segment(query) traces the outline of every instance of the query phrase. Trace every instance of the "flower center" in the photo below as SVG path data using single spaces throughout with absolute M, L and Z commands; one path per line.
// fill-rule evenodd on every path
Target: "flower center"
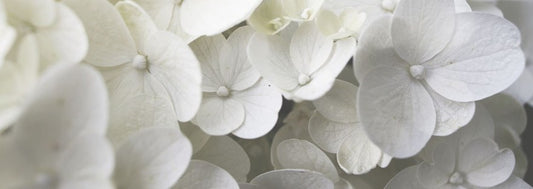
M 422 79 L 424 78 L 425 70 L 424 66 L 420 65 L 411 65 L 409 69 L 411 76 L 415 78 L 416 79 Z
M 301 18 L 305 20 L 309 20 L 311 17 L 313 12 L 312 9 L 308 8 L 304 9 L 300 15 Z
M 221 97 L 225 97 L 229 96 L 230 92 L 225 86 L 220 86 L 216 92 L 217 96 Z
M 382 0 L 381 7 L 382 5 L 382 8 L 388 11 L 392 12 L 396 8 L 396 4 L 397 4 L 395 0 Z
M 278 17 L 276 18 L 275 18 L 269 21 L 269 24 L 272 25 L 272 26 L 274 30 L 278 30 L 284 25 L 283 20 L 282 18 Z
M 133 58 L 132 63 L 135 68 L 139 70 L 143 70 L 147 69 L 147 60 L 146 56 L 138 54 Z
M 310 82 L 311 78 L 308 75 L 304 74 L 300 74 L 298 77 L 298 81 L 299 85 L 304 85 Z
M 449 181 L 450 183 L 458 185 L 463 184 L 464 180 L 462 174 L 458 172 L 454 172 L 449 179 Z

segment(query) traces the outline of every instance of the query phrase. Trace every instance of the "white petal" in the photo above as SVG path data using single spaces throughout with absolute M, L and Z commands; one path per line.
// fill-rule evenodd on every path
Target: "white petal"
M 205 0 L 203 1 L 183 1 L 181 8 L 181 24 L 185 32 L 194 35 L 213 35 L 221 32 L 245 20 L 261 2 L 260 0 Z
M 347 138 L 352 137 L 355 131 L 356 131 L 356 127 L 360 127 L 359 123 L 343 123 L 339 122 L 331 121 L 318 112 L 314 112 L 309 122 L 309 133 L 313 141 L 320 147 L 326 151 L 332 153 L 337 153 L 341 145 Z
M 335 183 L 334 188 L 337 189 L 354 189 L 354 188 L 351 183 L 346 180 L 342 178 L 341 177 L 339 181 Z
M 200 62 L 202 75 L 202 91 L 207 92 L 216 92 L 220 86 L 224 86 L 221 70 L 220 68 L 222 57 L 227 55 L 223 54 L 222 48 L 229 45 L 223 35 L 215 35 L 213 36 L 206 36 L 199 38 L 191 43 L 190 46 L 193 51 Z
M 96 188 L 101 189 L 114 189 L 114 186 L 111 179 L 84 179 L 82 180 L 69 180 L 61 182 L 57 188 L 58 189 L 68 189 L 72 188 L 81 189 L 92 189 Z
M 313 20 L 315 16 L 324 2 L 324 0 L 293 0 L 291 1 L 282 1 L 283 5 L 283 8 L 288 18 L 295 21 L 308 21 Z
M 171 26 L 175 24 L 171 22 L 177 22 L 179 25 L 179 4 L 177 4 L 177 1 L 159 0 L 134 0 L 134 2 L 144 9 L 150 16 L 159 29 L 163 30 L 167 30 L 168 27 L 169 31 Z M 178 20 L 175 18 L 178 17 Z M 181 25 L 178 26 L 181 28 Z
M 513 171 L 513 175 L 516 176 L 523 178 L 525 178 L 525 175 L 528 169 L 528 158 L 522 147 L 517 148 L 513 149 L 513 152 L 515 156 L 516 161 L 515 166 Z
M 143 50 L 150 41 L 150 36 L 158 30 L 155 24 L 150 17 L 139 5 L 132 1 L 119 1 L 115 6 L 118 11 L 122 17 L 129 31 L 129 32 L 136 44 L 138 49 L 142 49 Z
M 340 147 L 339 151 L 337 155 L 337 160 L 340 166 L 346 173 L 359 175 L 364 174 L 375 168 L 381 159 L 382 155 L 382 151 L 374 144 L 370 140 L 366 135 L 362 128 L 359 127 L 353 134 L 352 136 L 347 137 Z
M 352 84 L 341 80 L 336 80 L 331 90 L 322 97 L 312 102 L 317 110 L 322 115 L 330 120 L 334 121 L 347 123 L 354 122 L 358 121 L 357 117 L 356 104 L 357 92 L 358 88 Z
M 239 182 L 247 182 L 247 175 L 250 170 L 250 160 L 248 156 L 242 147 L 236 142 L 228 136 L 219 136 L 217 137 L 210 137 L 207 143 L 203 147 L 202 149 L 193 155 L 193 159 L 203 160 L 214 164 L 225 170 L 229 173 Z
M 519 76 L 522 72 L 524 67 L 524 56 L 522 52 L 519 48 L 520 40 L 520 34 L 517 28 L 508 21 L 502 18 L 493 15 L 474 13 L 463 13 L 457 15 L 456 30 L 454 37 L 443 51 L 425 65 L 428 69 L 426 71 L 426 81 L 436 92 L 449 99 L 462 102 L 473 101 L 479 100 L 495 94 L 510 86 Z
M 239 183 L 239 188 L 242 189 L 265 189 L 265 188 L 259 185 L 252 184 L 246 183 Z
M 233 134 L 241 138 L 251 139 L 261 137 L 271 131 L 275 125 L 278 119 L 278 113 L 280 110 L 283 102 L 281 95 L 273 86 L 262 79 L 250 88 L 243 91 L 235 92 L 234 99 L 243 105 L 245 113 L 244 122 L 239 128 L 233 131 Z
M 358 42 L 357 51 L 354 60 L 354 72 L 358 81 L 361 82 L 367 72 L 368 72 L 376 67 L 383 66 L 396 66 L 407 65 L 407 63 L 398 56 L 393 47 L 393 42 L 392 44 L 390 25 L 392 20 L 392 16 L 383 16 L 373 22 L 363 31 Z
M 460 128 L 468 124 L 474 115 L 475 111 L 475 102 L 458 102 L 452 101 L 443 97 L 435 92 L 429 88 L 428 92 L 432 97 L 436 112 L 437 120 L 436 126 L 433 135 L 438 136 L 446 136 L 451 134 Z
M 312 22 L 307 22 L 300 25 L 293 35 L 290 46 L 290 53 L 291 59 L 294 65 L 301 74 L 311 75 L 325 64 L 333 50 L 334 41 L 328 38 L 320 32 L 316 24 Z
M 323 175 L 319 173 L 310 171 L 294 169 L 282 169 L 268 172 L 260 175 L 251 180 L 250 183 L 259 185 L 263 186 L 267 188 L 286 189 L 334 189 L 334 183 L 329 179 Z
M 459 153 L 457 168 L 466 174 L 465 177 L 468 182 L 481 187 L 491 187 L 501 183 L 508 179 L 512 172 L 515 164 L 515 159 L 512 151 L 508 149 L 498 150 L 497 144 L 491 140 L 486 138 L 479 138 L 468 143 Z
M 278 159 L 280 164 L 283 169 L 304 169 L 319 172 L 323 174 L 336 183 L 339 179 L 337 171 L 334 165 L 331 161 L 328 156 L 317 147 L 308 141 L 296 139 L 289 139 L 281 142 L 277 147 L 277 153 Z
M 172 188 L 173 189 L 238 189 L 239 185 L 228 172 L 221 168 L 208 162 L 200 160 L 192 160 L 184 175 L 182 176 Z
M 67 5 L 78 15 L 84 26 L 89 40 L 89 49 L 84 61 L 93 65 L 100 66 L 114 66 L 126 63 L 132 61 L 133 57 L 138 53 L 134 42 L 122 18 L 115 8 L 106 0 L 93 0 L 89 1 L 81 0 L 66 0 L 62 1 Z
M 404 169 L 400 172 L 395 175 L 387 184 L 384 189 L 423 189 L 424 187 L 419 183 L 417 178 L 416 175 L 417 170 L 417 166 L 416 165 Z
M 146 53 L 148 61 L 150 64 L 148 69 L 155 79 L 162 84 L 167 95 L 169 95 L 176 113 L 178 120 L 183 122 L 191 120 L 198 110 L 202 99 L 201 86 L 201 70 L 198 61 L 190 48 L 175 35 L 168 32 L 164 32 L 160 31 L 155 33 L 148 39 L 149 41 L 143 50 Z
M 248 88 L 255 84 L 259 79 L 261 77 L 258 71 L 253 68 L 248 58 L 247 53 L 247 46 L 251 38 L 255 31 L 250 27 L 246 26 L 245 27 L 241 27 L 232 32 L 227 41 L 228 46 L 223 49 L 222 56 L 220 60 L 220 66 L 224 83 L 230 88 L 234 90 L 243 90 Z
M 517 134 L 521 134 L 525 131 L 527 123 L 527 115 L 523 106 L 512 97 L 504 94 L 497 94 L 481 101 L 492 117 L 496 126 L 501 127 L 507 127 L 511 129 Z
M 284 18 L 284 14 L 282 4 L 282 0 L 263 0 L 261 4 L 257 7 L 250 17 L 248 18 L 247 23 L 253 27 L 254 29 L 263 34 L 272 35 L 278 33 L 290 24 L 290 20 Z
M 115 183 L 118 188 L 136 188 L 140 189 L 163 188 L 170 188 L 185 171 L 189 163 L 192 151 L 191 145 L 187 138 L 180 133 L 179 129 L 168 127 L 161 127 L 157 128 L 150 128 L 142 130 L 137 134 L 129 138 L 127 142 L 120 146 L 117 151 L 116 166 L 114 176 Z
M 426 0 L 422 1 L 416 0 L 401 0 L 394 13 L 391 29 L 392 39 L 396 51 L 400 57 L 407 61 L 410 65 L 420 64 L 431 58 L 444 49 L 454 34 L 455 18 L 454 2 L 451 0 Z
M 114 153 L 112 147 L 103 135 L 96 135 L 82 135 L 75 139 L 65 151 L 58 161 L 59 163 L 57 167 L 61 179 L 70 180 L 78 180 L 95 179 L 110 180 L 111 174 L 113 173 L 114 163 Z
M 190 141 L 192 145 L 193 149 L 193 154 L 197 153 L 209 140 L 210 136 L 202 131 L 198 126 L 190 122 L 185 122 L 187 123 L 180 123 L 180 128 L 182 132 Z
M 304 126 L 300 127 L 295 127 L 287 125 L 283 125 L 276 133 L 272 141 L 270 152 L 270 156 L 271 162 L 274 168 L 279 169 L 283 168 L 282 167 L 278 160 L 277 150 L 277 146 L 283 141 L 289 139 L 299 139 L 310 140 L 310 137 L 308 136 L 307 127 Z
M 392 160 L 392 157 L 390 155 L 383 153 L 379 162 L 378 161 L 378 166 L 382 168 L 384 168 L 388 167 Z
M 524 104 L 528 102 L 531 99 L 533 99 L 533 85 L 528 85 L 531 83 L 529 82 L 533 80 L 533 72 L 531 72 L 531 64 L 527 65 L 526 66 L 526 67 L 522 73 L 514 83 L 503 92 L 504 93 L 510 95 L 516 99 L 520 104 Z
M 279 88 L 283 90 L 289 91 L 298 86 L 298 73 L 291 60 L 289 53 L 289 42 L 278 36 L 268 36 L 258 33 L 256 33 L 252 38 L 248 46 L 248 51 L 247 51 L 250 62 L 261 74 L 264 78 Z
M 436 122 L 436 115 L 434 106 L 431 97 L 423 86 L 417 81 L 409 75 L 408 71 L 401 68 L 383 67 L 373 69 L 373 70 L 367 73 L 360 86 L 357 100 L 358 104 L 359 118 L 369 138 L 386 153 L 394 157 L 409 157 L 414 155 L 422 149 L 431 136 L 434 130 Z
M 57 4 L 52 0 L 42 0 L 38 1 L 34 0 L 6 0 L 4 1 L 6 8 L 6 10 L 15 17 L 39 27 L 49 26 L 57 17 L 56 13 L 57 9 Z
M 57 19 L 49 26 L 45 28 L 38 28 L 35 34 L 38 41 L 42 64 L 49 65 L 55 63 L 78 63 L 84 58 L 88 50 L 88 39 L 83 25 L 81 21 L 72 10 L 71 10 L 65 5 L 61 3 L 57 3 Z
M 516 189 L 529 189 L 533 188 L 532 186 L 531 186 L 526 182 L 520 178 L 515 176 L 512 176 L 504 182 L 500 184 L 493 187 L 491 188 L 496 189 L 507 189 L 511 188 Z
M 468 12 L 472 12 L 472 9 L 470 5 L 469 5 L 467 0 L 454 0 L 455 8 L 455 12 L 457 13 Z
M 295 97 L 300 99 L 307 100 L 315 100 L 321 97 L 330 90 L 334 83 L 335 79 L 340 73 L 346 65 L 353 54 L 354 50 L 355 52 L 356 44 L 355 39 L 350 37 L 342 40 L 337 40 L 334 45 L 332 53 L 327 61 L 321 68 L 311 75 L 311 81 L 307 84 L 299 88 L 293 92 Z
M 80 65 L 70 65 L 62 64 L 53 67 L 46 71 L 37 85 L 37 88 L 32 92 L 22 113 L 13 130 L 13 135 L 19 148 L 24 149 L 30 158 L 36 158 L 40 162 L 44 162 L 51 161 L 57 158 L 58 152 L 66 149 L 69 144 L 77 137 L 84 134 L 95 134 L 103 136 L 107 128 L 108 112 L 108 101 L 105 86 L 102 78 L 97 72 L 88 66 Z
M 202 104 L 195 118 L 195 121 L 200 128 L 205 132 L 211 135 L 225 135 L 233 131 L 241 126 L 244 121 L 245 117 L 245 110 L 242 104 L 234 99 L 223 99 L 217 96 L 211 96 L 204 96 Z
M 1 2 L 0 5 L 0 69 L 4 63 L 4 59 L 7 54 L 11 48 L 16 38 L 17 33 L 15 29 L 8 24 L 7 15 L 4 5 L 4 2 Z

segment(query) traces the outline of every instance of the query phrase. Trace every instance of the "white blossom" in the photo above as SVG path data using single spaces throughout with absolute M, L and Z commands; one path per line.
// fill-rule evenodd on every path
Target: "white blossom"
M 105 137 L 108 118 L 108 100 L 103 79 L 97 72 L 87 66 L 58 64 L 46 71 L 28 98 L 20 116 L 14 125 L 1 140 L 0 147 L 0 188 L 112 188 L 111 176 L 114 164 L 113 151 L 111 146 Z
M 221 35 L 210 37 L 204 37 L 194 41 L 191 45 L 201 64 L 203 76 L 202 91 L 204 92 L 202 104 L 193 122 L 195 123 L 207 133 L 211 135 L 224 135 L 230 133 L 242 138 L 257 138 L 264 135 L 270 131 L 276 123 L 278 114 L 282 101 L 281 94 L 267 82 L 261 79 L 259 73 L 253 68 L 248 59 L 246 52 L 246 48 L 250 38 L 253 34 L 253 29 L 246 27 L 235 30 L 227 40 Z
M 322 96 L 330 89 L 333 84 L 335 79 L 349 60 L 355 49 L 355 42 L 354 38 L 347 38 L 335 41 L 326 37 L 320 32 L 315 24 L 311 22 L 301 23 L 294 33 L 290 34 L 291 38 L 284 36 L 268 36 L 258 33 L 253 36 L 248 47 L 248 55 L 252 64 L 261 74 L 266 79 L 283 92 L 284 97 L 297 101 L 308 100 L 314 100 Z
M 205 161 L 199 160 L 192 160 L 190 164 L 185 173 L 171 189 L 239 189 L 239 185 L 230 174 L 223 169 L 215 165 Z
M 115 146 L 119 144 L 140 128 L 158 126 L 175 127 L 179 124 L 175 121 L 187 121 L 193 118 L 199 107 L 201 99 L 201 91 L 200 87 L 201 79 L 200 68 L 197 60 L 190 48 L 176 35 L 166 31 L 159 30 L 142 8 L 130 1 L 121 1 L 114 7 L 108 2 L 104 0 L 94 0 L 90 1 L 78 0 L 69 0 L 65 2 L 81 17 L 89 36 L 91 47 L 85 61 L 100 68 L 106 80 L 110 95 L 111 105 L 111 121 L 109 135 Z
M 420 151 L 432 135 L 444 136 L 454 132 L 469 121 L 475 110 L 473 101 L 479 100 L 500 92 L 512 84 L 523 70 L 524 62 L 523 54 L 519 47 L 520 35 L 516 27 L 503 18 L 487 14 L 477 13 L 455 13 L 453 1 L 425 1 L 401 0 L 393 16 L 384 16 L 372 23 L 363 33 L 360 39 L 354 68 L 358 79 L 361 83 L 358 96 L 358 108 L 360 120 L 370 139 L 385 152 L 394 157 L 410 157 Z
M 334 189 L 334 183 L 328 178 L 322 174 L 314 171 L 299 169 L 282 169 L 280 170 L 276 170 L 264 173 L 256 177 L 250 181 L 250 184 L 242 184 L 243 188 L 260 189 L 274 188 L 279 189 Z

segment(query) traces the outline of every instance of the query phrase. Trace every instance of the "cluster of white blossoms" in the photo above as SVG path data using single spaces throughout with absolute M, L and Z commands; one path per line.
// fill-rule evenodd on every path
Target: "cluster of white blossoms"
M 533 1 L 463 0 L 0 0 L 0 189 L 356 189 L 397 189 L 472 188 L 533 189 L 523 178 L 528 170 L 528 159 L 522 147 L 521 136 L 527 125 L 526 104 L 533 105 L 533 66 L 529 64 L 533 57 Z

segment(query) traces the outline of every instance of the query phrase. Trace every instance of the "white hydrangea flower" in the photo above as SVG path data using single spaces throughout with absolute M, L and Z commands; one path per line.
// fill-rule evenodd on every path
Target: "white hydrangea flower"
M 236 180 L 227 172 L 224 169 L 217 166 L 206 161 L 198 160 L 192 160 L 189 165 L 185 173 L 177 182 L 171 189 L 239 189 L 239 186 Z
M 358 38 L 361 29 L 365 23 L 367 18 L 367 14 L 358 10 L 354 8 L 345 8 L 340 13 L 330 10 L 324 9 L 319 12 L 317 17 L 316 22 L 321 32 L 329 37 L 333 39 L 340 39 L 351 36 Z
M 114 162 L 112 147 L 105 137 L 108 118 L 108 100 L 104 80 L 95 70 L 83 65 L 60 64 L 51 68 L 44 73 L 36 88 L 27 99 L 23 110 L 17 122 L 5 135 L 0 144 L 0 188 L 75 188 L 86 189 L 93 188 L 112 189 L 112 183 L 110 178 L 113 170 Z
M 320 173 L 314 171 L 299 169 L 281 169 L 264 173 L 256 177 L 249 182 L 251 183 L 243 183 L 239 185 L 242 189 L 269 189 L 273 188 L 280 189 L 334 189 L 335 184 L 327 177 Z
M 282 0 L 263 0 L 262 2 L 247 20 L 248 24 L 252 26 L 258 32 L 268 35 L 273 35 L 278 33 L 289 25 L 293 21 L 301 22 L 314 20 L 325 0 L 294 0 L 290 1 Z
M 156 25 L 161 29 L 170 31 L 175 33 L 181 37 L 187 42 L 191 42 L 198 37 L 205 35 L 211 36 L 218 34 L 231 27 L 245 20 L 261 2 L 261 0 L 207 0 L 202 1 L 194 0 L 134 0 L 152 17 Z
M 76 14 L 61 2 L 57 2 L 53 0 L 4 0 L 5 7 L 8 13 L 8 21 L 17 31 L 19 37 L 23 37 L 30 34 L 34 35 L 36 39 L 40 57 L 41 71 L 51 64 L 60 63 L 79 63 L 85 56 L 88 49 L 88 40 L 83 26 Z
M 475 13 L 455 13 L 453 0 L 444 1 L 430 0 L 425 1 L 401 0 L 393 15 L 380 18 L 370 25 L 363 33 L 360 39 L 354 69 L 360 84 L 358 99 L 358 108 L 360 120 L 370 139 L 386 153 L 394 157 L 410 157 L 420 151 L 432 135 L 442 136 L 448 135 L 467 123 L 473 115 L 475 107 L 474 101 L 488 97 L 503 90 L 512 84 L 522 72 L 524 65 L 524 56 L 519 47 L 520 41 L 520 34 L 515 26 L 503 18 L 487 14 Z
M 100 68 L 107 82 L 111 100 L 111 121 L 109 134 L 114 145 L 118 145 L 131 134 L 144 127 L 157 126 L 164 126 L 177 127 L 176 120 L 187 121 L 193 118 L 199 107 L 201 100 L 201 76 L 199 64 L 192 50 L 177 36 L 169 32 L 159 30 L 142 8 L 130 1 L 117 2 L 116 9 L 106 0 L 67 0 L 66 2 L 81 18 L 89 35 L 91 47 L 85 61 Z
M 0 69 L 4 63 L 4 59 L 7 54 L 9 51 L 16 38 L 16 30 L 8 24 L 7 15 L 7 13 L 5 9 L 3 1 L 1 2 L 0 3 Z
M 202 89 L 204 93 L 202 103 L 198 112 L 193 122 L 210 135 L 223 135 L 231 133 L 241 138 L 257 138 L 264 135 L 270 131 L 275 125 L 282 102 L 281 94 L 273 87 L 262 79 L 260 75 L 252 66 L 249 62 L 246 52 L 246 48 L 250 38 L 253 34 L 253 30 L 248 27 L 243 27 L 234 31 L 227 40 L 222 35 L 218 35 L 210 37 L 203 37 L 193 42 L 191 46 L 200 61 L 202 69 L 203 77 Z
M 257 33 L 253 36 L 248 47 L 248 54 L 250 61 L 263 77 L 283 92 L 285 97 L 296 101 L 309 100 L 314 100 L 324 95 L 332 86 L 337 76 L 342 70 L 355 50 L 355 39 L 351 37 L 335 41 L 328 38 L 319 31 L 316 25 L 312 22 L 305 22 L 300 25 L 294 33 L 290 34 L 291 38 L 284 36 L 268 36 Z
M 14 122 L 20 114 L 27 97 L 38 81 L 39 73 L 39 52 L 37 48 L 37 42 L 34 35 L 29 34 L 18 41 L 18 47 L 12 51 L 16 51 L 16 61 L 7 60 L 1 69 L 0 67 L 0 131 L 4 130 Z
M 305 140 L 295 139 L 287 139 L 278 144 L 276 149 L 278 162 L 280 163 L 281 169 L 302 169 L 306 170 L 315 171 L 321 173 L 331 180 L 335 185 L 335 189 L 352 189 L 353 187 L 349 182 L 339 176 L 337 169 L 334 164 L 326 154 L 316 146 L 310 142 Z
M 533 188 L 517 177 L 511 175 L 515 162 L 514 156 L 511 150 L 507 149 L 499 149 L 497 144 L 489 138 L 478 138 L 476 139 L 468 140 L 467 143 L 461 144 L 456 140 L 444 142 L 434 150 L 433 158 L 431 162 L 424 162 L 418 165 L 407 168 L 394 177 L 385 188 L 405 189 L 444 188 L 525 188 Z
M 345 81 L 337 80 L 331 90 L 323 97 L 313 102 L 317 110 L 310 119 L 309 124 L 309 133 L 314 142 L 323 149 L 328 152 L 336 154 L 338 164 L 346 173 L 353 174 L 364 174 L 379 166 L 383 168 L 388 166 L 392 158 L 388 155 L 384 153 L 374 144 L 369 139 L 360 124 L 356 108 L 357 87 Z
M 187 168 L 191 159 L 192 151 L 192 146 L 188 139 L 182 134 L 178 128 L 166 127 L 154 127 L 141 130 L 127 139 L 124 143 L 117 148 L 116 153 L 116 165 L 114 173 L 114 183 L 118 189 L 142 189 L 169 188 L 175 184 L 179 178 L 184 176 Z

